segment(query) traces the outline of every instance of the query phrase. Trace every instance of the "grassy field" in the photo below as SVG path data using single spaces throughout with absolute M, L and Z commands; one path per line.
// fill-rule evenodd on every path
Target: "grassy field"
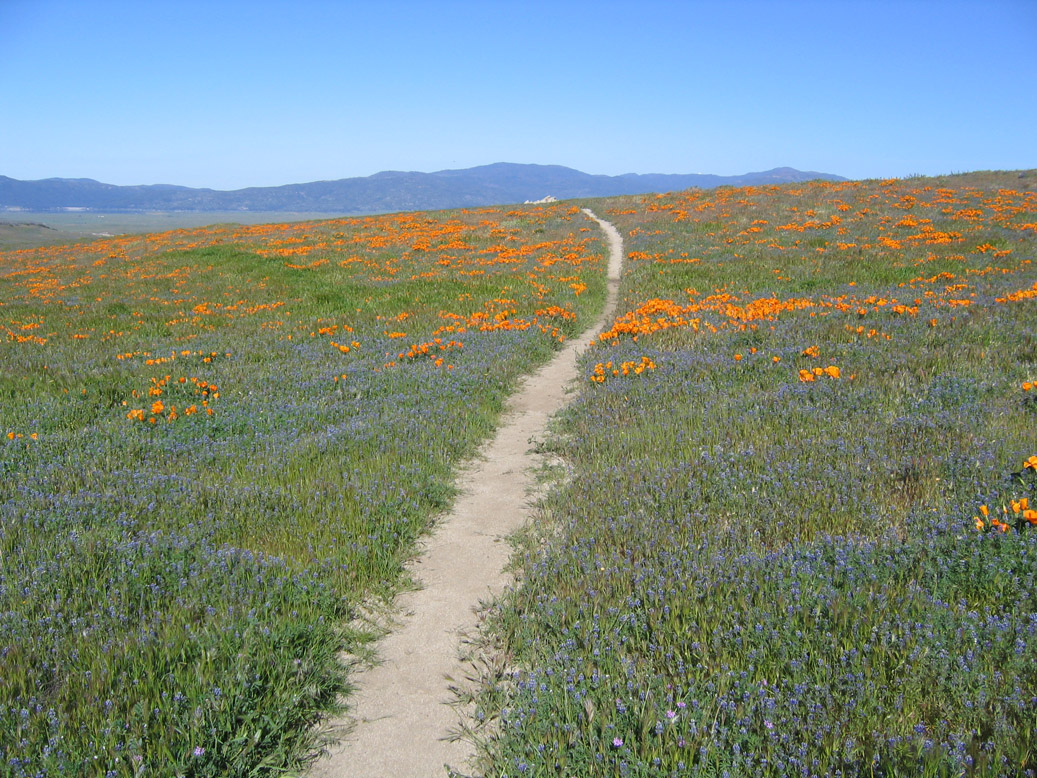
M 492 631 L 503 665 L 485 677 L 472 727 L 492 776 L 1034 776 L 1037 764 L 1037 527 L 1037 278 L 1037 172 L 683 192 L 588 203 L 622 230 L 628 254 L 618 316 L 583 359 L 583 384 L 545 447 L 567 463 L 516 557 L 522 586 L 496 609 Z M 453 468 L 489 434 L 514 383 L 594 318 L 606 295 L 600 233 L 571 203 L 177 231 L 0 252 L 0 776 L 268 776 L 298 769 L 317 746 L 313 726 L 348 685 L 335 655 L 370 638 L 346 627 L 361 602 L 397 592 L 413 541 L 451 500 Z
M 522 588 L 500 607 L 494 636 L 508 665 L 486 675 L 475 735 L 486 739 L 487 776 L 1037 776 L 1037 526 L 1037 212 L 1033 172 L 690 192 L 615 200 L 598 212 L 621 227 L 629 251 L 619 316 L 583 360 L 583 386 L 548 446 L 571 470 L 540 507 L 540 520 L 522 541 Z
M 254 225 L 268 223 L 282 223 L 337 218 L 339 214 L 268 212 L 189 212 L 99 213 L 87 211 L 54 212 L 0 211 L 0 251 L 20 249 L 80 241 L 89 241 L 123 235 L 198 228 L 218 224 Z
M 368 639 L 346 627 L 359 604 L 396 591 L 413 541 L 452 498 L 453 467 L 489 434 L 517 378 L 546 360 L 567 336 L 586 326 L 604 303 L 604 264 L 598 232 L 574 207 L 563 205 L 175 231 L 0 254 L 0 704 L 0 774 L 18 776 L 236 776 L 279 773 L 299 766 L 315 748 L 313 726 L 348 685 L 335 655 Z

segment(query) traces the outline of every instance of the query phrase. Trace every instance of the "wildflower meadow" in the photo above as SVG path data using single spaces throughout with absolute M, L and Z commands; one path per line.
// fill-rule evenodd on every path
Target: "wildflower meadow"
M 351 684 L 338 652 L 362 652 L 372 637 L 354 618 L 364 604 L 399 592 L 413 544 L 452 500 L 455 469 L 490 434 L 515 383 L 593 321 L 605 302 L 606 247 L 584 204 L 621 229 L 627 252 L 617 315 L 583 353 L 580 383 L 541 449 L 554 457 L 534 520 L 516 541 L 516 587 L 492 607 L 484 636 L 489 655 L 466 734 L 479 742 L 485 776 L 1037 776 L 1037 309 L 1037 171 L 880 181 L 820 182 L 271 225 L 226 225 L 0 253 L 0 776 L 239 776 L 297 774 L 320 749 L 319 726 Z
M 619 314 L 584 357 L 582 386 L 546 447 L 564 463 L 521 545 L 522 586 L 500 605 L 491 639 L 505 660 L 487 669 L 472 731 L 487 751 L 486 776 L 1037 776 L 1037 443 L 1037 200 L 1032 173 L 721 189 L 612 200 L 601 214 L 622 228 L 628 253 Z
M 370 636 L 350 624 L 360 605 L 396 592 L 414 540 L 451 499 L 454 467 L 489 434 L 515 382 L 597 314 L 604 298 L 604 250 L 597 232 L 573 206 L 559 205 L 269 225 L 204 228 L 0 253 L 0 721 L 0 774 L 15 776 L 244 776 L 297 770 L 317 750 L 317 724 L 349 687 L 337 652 L 359 652 Z

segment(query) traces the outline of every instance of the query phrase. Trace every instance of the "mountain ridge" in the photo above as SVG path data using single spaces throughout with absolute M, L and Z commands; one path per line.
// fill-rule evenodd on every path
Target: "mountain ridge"
M 230 190 L 186 187 L 172 184 L 114 185 L 87 178 L 54 178 L 26 181 L 0 175 L 0 211 L 53 211 L 80 210 L 104 212 L 180 211 L 317 211 L 354 214 L 485 206 L 519 203 L 549 196 L 564 199 L 650 193 L 695 188 L 786 183 L 818 179 L 841 181 L 848 180 L 836 175 L 785 167 L 733 176 L 706 174 L 646 174 L 630 173 L 614 176 L 587 173 L 563 166 L 499 162 L 465 169 L 451 169 L 426 173 L 414 171 L 381 171 L 370 176 Z

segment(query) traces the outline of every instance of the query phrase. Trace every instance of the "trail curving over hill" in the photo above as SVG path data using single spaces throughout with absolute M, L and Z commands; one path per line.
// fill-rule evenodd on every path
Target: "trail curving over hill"
M 564 406 L 567 387 L 577 378 L 577 359 L 586 342 L 588 332 L 572 338 L 553 360 L 525 380 L 511 400 L 495 437 L 486 444 L 475 459 L 463 468 L 458 484 L 460 494 L 450 512 L 438 522 L 411 571 L 420 588 L 400 595 L 396 603 L 399 625 L 376 646 L 381 663 L 354 678 L 357 689 L 350 701 L 349 718 L 332 724 L 349 730 L 344 739 L 311 767 L 309 778 L 445 778 L 448 766 L 463 774 L 472 755 L 470 743 L 446 738 L 458 725 L 458 714 L 449 705 L 452 699 L 449 677 L 460 678 L 466 669 L 459 657 L 463 638 L 477 631 L 476 607 L 494 596 L 512 581 L 503 571 L 511 553 L 507 538 L 530 518 L 529 492 L 534 484 L 530 473 L 540 458 L 530 450 L 530 440 L 544 438 L 550 416 Z M 622 238 L 614 226 L 585 208 L 582 212 L 600 226 L 609 241 L 608 294 L 604 310 L 589 331 L 600 333 L 615 314 L 623 254 Z

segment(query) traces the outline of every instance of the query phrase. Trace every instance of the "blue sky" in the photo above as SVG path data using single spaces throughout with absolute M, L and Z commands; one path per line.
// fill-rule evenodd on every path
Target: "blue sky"
M 581 2 L 424 2 L 397 0 L 362 2 L 194 0 L 0 0 L 0 174 L 20 179 L 87 177 L 115 184 L 165 183 L 226 189 L 368 175 L 383 170 L 435 171 L 504 161 L 564 165 L 592 173 L 712 173 L 728 175 L 785 166 L 862 178 L 1037 167 L 1037 2 L 1033 0 L 878 0 L 671 2 L 648 0 Z

